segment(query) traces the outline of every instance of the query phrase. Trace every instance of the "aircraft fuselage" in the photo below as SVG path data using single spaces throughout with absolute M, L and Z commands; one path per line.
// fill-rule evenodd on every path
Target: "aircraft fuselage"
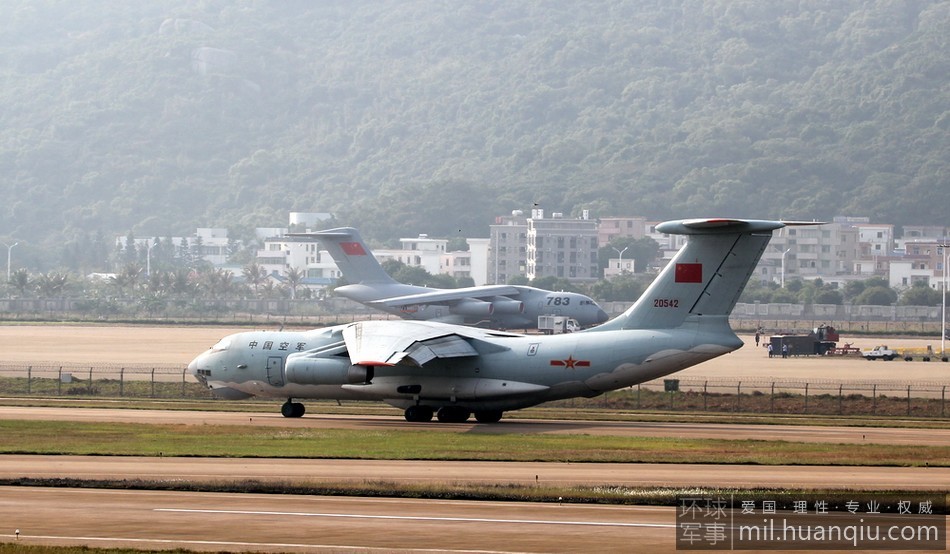
M 581 327 L 589 327 L 607 321 L 608 317 L 602 308 L 586 295 L 570 292 L 544 290 L 526 286 L 512 286 L 518 290 L 518 294 L 496 297 L 489 302 L 479 297 L 452 303 L 416 303 L 389 307 L 382 301 L 388 298 L 426 293 L 437 289 L 400 284 L 390 284 L 383 288 L 374 284 L 352 284 L 335 288 L 335 294 L 362 303 L 371 304 L 375 308 L 408 320 L 430 320 L 456 324 L 503 329 L 537 329 L 539 315 L 565 316 L 576 320 Z
M 379 400 L 401 408 L 420 402 L 431 406 L 462 405 L 474 411 L 518 409 L 561 398 L 594 396 L 607 391 L 636 385 L 735 350 L 742 344 L 723 322 L 724 330 L 698 332 L 688 326 L 669 330 L 614 331 L 546 336 L 536 335 L 486 337 L 475 347 L 482 350 L 477 357 L 434 360 L 420 368 L 381 364 L 368 367 L 353 366 L 343 345 L 342 332 L 346 325 L 306 332 L 247 332 L 229 336 L 189 365 L 191 372 L 219 395 L 237 399 L 242 396 L 368 400 Z M 326 356 L 312 357 L 303 365 L 301 353 L 327 348 Z

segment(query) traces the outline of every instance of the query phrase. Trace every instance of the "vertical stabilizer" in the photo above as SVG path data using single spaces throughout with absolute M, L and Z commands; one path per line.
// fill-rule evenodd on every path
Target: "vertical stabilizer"
M 728 318 L 770 239 L 772 230 L 786 226 L 783 222 L 773 221 L 726 219 L 697 219 L 661 223 L 656 229 L 664 233 L 689 235 L 688 242 L 674 257 L 632 307 L 620 316 L 593 330 L 632 329 L 671 329 L 681 326 L 687 319 L 696 316 L 718 316 Z
M 368 283 L 397 283 L 384 270 L 370 250 L 363 241 L 357 229 L 346 227 L 298 235 L 318 239 L 334 260 L 346 281 L 351 284 Z

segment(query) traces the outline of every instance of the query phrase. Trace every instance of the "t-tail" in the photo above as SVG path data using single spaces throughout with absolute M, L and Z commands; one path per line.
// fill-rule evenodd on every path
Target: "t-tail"
M 689 235 L 687 243 L 674 257 L 632 307 L 620 316 L 590 331 L 601 331 L 621 329 L 674 329 L 689 323 L 696 324 L 709 323 L 728 326 L 728 317 L 752 274 L 772 235 L 772 231 L 794 223 L 760 220 L 718 219 L 695 219 L 664 222 L 655 228 L 661 233 Z
M 397 283 L 385 271 L 363 241 L 358 231 L 354 228 L 344 227 L 299 235 L 319 239 L 322 245 L 329 253 L 342 273 L 345 280 L 351 284 L 366 283 Z

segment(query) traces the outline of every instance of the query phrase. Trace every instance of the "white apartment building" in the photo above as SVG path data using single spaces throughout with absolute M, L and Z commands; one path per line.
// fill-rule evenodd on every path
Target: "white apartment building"
M 543 210 L 535 209 L 527 223 L 527 267 L 526 276 L 530 279 L 552 276 L 578 282 L 587 282 L 599 280 L 597 222 L 589 219 L 586 213 L 580 219 L 566 218 L 561 213 L 553 213 L 551 218 L 545 218 Z

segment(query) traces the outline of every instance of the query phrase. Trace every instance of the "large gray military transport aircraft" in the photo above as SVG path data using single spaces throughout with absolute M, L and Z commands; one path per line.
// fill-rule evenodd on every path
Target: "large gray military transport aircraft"
M 589 297 L 578 293 L 550 291 L 527 286 L 503 285 L 489 285 L 452 289 L 438 289 L 399 283 L 386 273 L 354 228 L 339 228 L 311 233 L 291 234 L 287 236 L 318 239 L 334 260 L 349 284 L 335 288 L 335 294 L 408 320 L 426 320 L 503 329 L 536 329 L 541 315 L 562 316 L 576 320 L 581 328 L 605 322 L 609 316 Z
M 689 235 L 688 241 L 629 310 L 611 321 L 588 330 L 564 335 L 525 335 L 429 321 L 367 321 L 302 332 L 247 332 L 228 336 L 192 361 L 188 370 L 215 394 L 225 398 L 270 397 L 286 398 L 281 413 L 290 418 L 304 415 L 304 406 L 293 399 L 379 400 L 405 410 L 405 419 L 415 422 L 430 421 L 435 413 L 442 422 L 465 422 L 473 413 L 478 422 L 497 423 L 503 413 L 558 399 L 594 396 L 664 376 L 740 348 L 743 344 L 729 326 L 728 317 L 774 231 L 792 223 L 775 221 L 726 219 L 695 219 L 661 223 L 658 232 Z

